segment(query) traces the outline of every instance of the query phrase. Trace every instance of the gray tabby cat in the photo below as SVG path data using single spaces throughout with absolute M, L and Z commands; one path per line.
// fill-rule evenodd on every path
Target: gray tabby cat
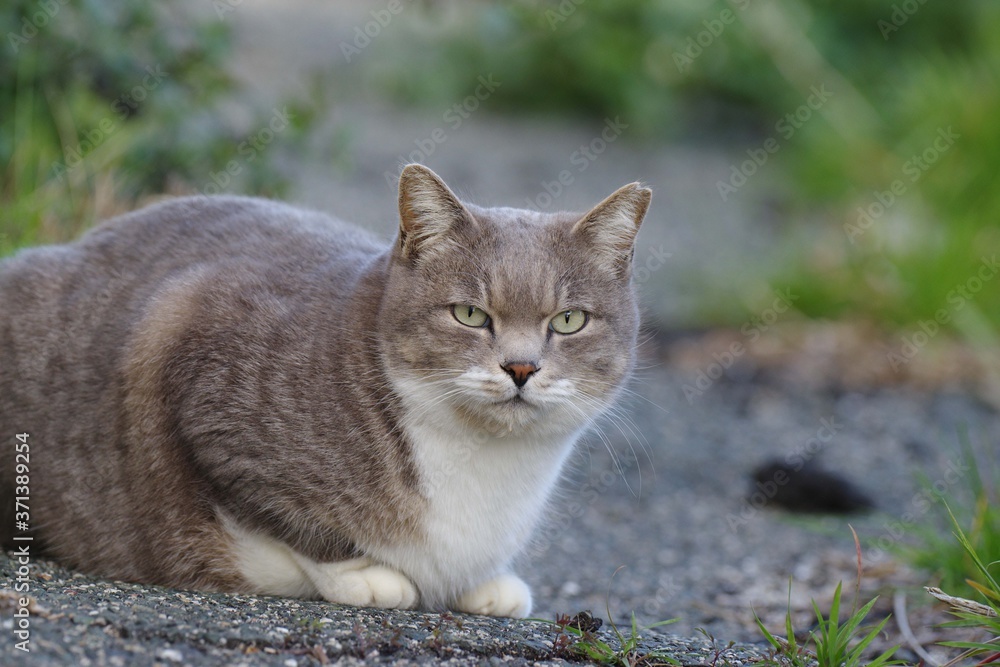
M 72 244 L 26 250 L 0 264 L 0 430 L 5 513 L 13 512 L 15 433 L 30 433 L 30 512 L 34 530 L 52 556 L 73 567 L 102 576 L 176 587 L 321 598 L 352 605 L 456 610 L 502 616 L 525 616 L 531 611 L 531 591 L 508 567 L 529 538 L 575 440 L 611 404 L 633 367 L 638 318 L 631 276 L 632 244 L 652 194 L 637 184 L 625 185 L 584 216 L 465 205 L 427 167 L 408 165 L 399 179 L 399 237 L 388 247 L 366 232 L 325 216 L 265 200 L 233 197 L 178 198 L 111 220 Z M 2 518 L 5 542 L 12 538 L 13 517 Z

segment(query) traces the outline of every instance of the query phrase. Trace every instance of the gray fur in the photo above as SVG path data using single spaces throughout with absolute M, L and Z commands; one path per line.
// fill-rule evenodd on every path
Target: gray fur
M 170 200 L 108 221 L 71 244 L 25 250 L 0 264 L 0 482 L 8 515 L 12 511 L 14 433 L 31 433 L 31 517 L 35 533 L 55 558 L 93 574 L 178 587 L 253 591 L 235 565 L 217 510 L 321 563 L 361 556 L 358 544 L 420 543 L 422 514 L 427 506 L 392 378 L 462 370 L 470 364 L 493 365 L 530 357 L 549 375 L 578 378 L 597 406 L 608 406 L 632 369 L 638 318 L 629 267 L 631 244 L 649 201 L 649 190 L 628 185 L 585 216 L 483 208 L 460 203 L 431 171 L 411 164 L 401 176 L 401 235 L 388 246 L 362 230 L 324 216 L 271 201 L 236 197 L 195 197 Z M 456 403 L 456 419 L 491 432 L 544 429 L 540 407 L 502 406 L 488 410 Z M 592 320 L 577 335 L 553 335 L 545 326 L 552 313 L 568 304 L 590 311 Z M 457 324 L 449 308 L 455 303 L 483 303 L 495 321 L 492 333 Z M 5 542 L 14 523 L 7 515 L 0 526 Z

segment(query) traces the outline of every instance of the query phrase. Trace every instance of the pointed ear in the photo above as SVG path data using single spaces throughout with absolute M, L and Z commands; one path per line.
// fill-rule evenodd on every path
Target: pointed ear
M 574 225 L 573 233 L 583 236 L 591 246 L 601 265 L 620 277 L 626 276 L 630 270 L 634 240 L 651 200 L 651 191 L 638 183 L 632 183 L 619 189 L 593 209 Z
M 407 164 L 401 174 L 399 184 L 399 205 L 400 223 L 399 234 L 400 250 L 403 257 L 413 260 L 440 244 L 447 244 L 449 233 L 459 224 L 474 224 L 471 215 L 441 179 L 427 167 L 417 164 Z

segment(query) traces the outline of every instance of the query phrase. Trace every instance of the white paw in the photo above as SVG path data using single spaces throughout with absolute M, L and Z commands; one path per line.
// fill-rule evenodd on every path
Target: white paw
M 525 582 L 513 574 L 503 574 L 478 586 L 462 595 L 457 601 L 456 605 L 459 611 L 475 614 L 520 618 L 527 617 L 532 607 L 532 598 L 530 590 Z
M 418 598 L 416 587 L 405 575 L 386 566 L 375 564 L 368 558 L 360 558 L 346 561 L 319 564 L 300 556 L 298 560 L 300 565 L 314 583 L 320 595 L 325 599 L 331 602 L 356 606 L 411 609 L 416 606 Z
M 358 606 L 409 609 L 415 608 L 418 597 L 416 588 L 406 576 L 395 570 L 379 565 L 373 565 L 361 569 L 344 573 L 338 578 L 335 595 L 338 599 L 327 597 L 330 601 Z

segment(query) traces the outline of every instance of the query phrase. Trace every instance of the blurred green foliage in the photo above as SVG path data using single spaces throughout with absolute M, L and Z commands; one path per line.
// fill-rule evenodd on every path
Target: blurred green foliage
M 834 3 L 827 0 L 670 0 L 516 0 L 506 3 L 470 3 L 466 11 L 448 22 L 433 14 L 398 45 L 405 55 L 393 54 L 392 63 L 381 71 L 382 84 L 402 101 L 439 104 L 465 95 L 480 74 L 488 72 L 504 83 L 504 95 L 493 101 L 498 107 L 517 112 L 551 111 L 585 116 L 622 115 L 649 133 L 687 134 L 692 128 L 677 123 L 676 113 L 686 113 L 689 121 L 705 122 L 706 104 L 750 127 L 783 114 L 802 102 L 799 90 L 788 81 L 782 70 L 797 63 L 778 61 L 766 37 L 774 37 L 752 24 L 772 18 L 766 13 L 748 21 L 754 11 L 774 11 L 799 29 L 835 69 L 847 75 L 858 88 L 874 93 L 873 105 L 895 96 L 887 82 L 896 78 L 899 65 L 931 52 L 966 54 L 976 49 L 971 42 L 983 13 L 990 8 L 987 0 L 977 0 L 953 6 L 909 0 L 920 9 L 886 40 L 878 22 L 892 18 L 892 7 L 861 0 Z
M 904 329 L 936 317 L 973 339 L 994 341 L 1000 318 L 1000 281 L 982 280 L 982 258 L 1000 254 L 1000 189 L 993 185 L 1000 166 L 1000 2 L 973 0 L 951 5 L 917 0 L 882 3 L 857 0 L 517 0 L 508 2 L 430 3 L 394 27 L 396 39 L 385 43 L 388 58 L 366 57 L 366 74 L 402 102 L 448 105 L 474 88 L 480 75 L 492 74 L 504 88 L 490 103 L 511 113 L 545 113 L 600 119 L 621 115 L 633 136 L 672 140 L 692 137 L 731 146 L 740 160 L 770 137 L 778 138 L 781 152 L 769 157 L 769 179 L 755 180 L 733 198 L 734 207 L 754 188 L 780 188 L 782 217 L 795 223 L 786 264 L 760 267 L 762 277 L 796 292 L 801 311 L 812 317 L 863 317 Z M 152 4 L 131 0 L 115 3 L 12 0 L 0 8 L 0 255 L 26 243 L 65 239 L 91 224 L 104 189 L 127 203 L 144 193 L 213 191 L 226 164 L 236 159 L 241 173 L 229 186 L 242 192 L 281 196 L 286 184 L 274 162 L 300 147 L 321 105 L 290 104 L 291 123 L 266 150 L 240 148 L 273 119 L 273 109 L 248 110 L 232 103 L 239 86 L 224 73 L 233 46 L 228 26 L 223 20 L 194 20 L 177 0 Z M 738 324 L 747 316 L 737 289 L 731 294 L 705 294 L 704 323 Z M 834 94 L 790 138 L 775 132 L 779 121 L 802 105 L 817 85 Z M 933 150 L 941 131 L 956 137 L 946 151 Z M 929 151 L 935 159 L 925 169 L 912 166 Z
M 250 159 L 238 153 L 241 141 L 267 126 L 274 111 L 236 109 L 243 114 L 242 123 L 233 123 L 231 98 L 239 88 L 223 67 L 233 48 L 229 27 L 222 20 L 195 20 L 174 0 L 155 3 L 132 0 L 111 3 L 10 0 L 0 8 L 0 165 L 0 256 L 24 244 L 64 240 L 93 224 L 98 203 L 110 199 L 126 204 L 142 194 L 211 189 L 212 177 L 232 159 L 240 160 L 241 191 L 280 195 L 285 185 L 270 151 L 253 151 L 264 159 Z M 275 145 L 299 142 L 314 119 L 308 106 L 289 104 L 290 119 Z
M 491 103 L 515 113 L 551 112 L 593 118 L 621 115 L 634 131 L 650 137 L 716 139 L 734 147 L 758 148 L 768 135 L 780 139 L 780 153 L 771 158 L 784 186 L 785 214 L 811 224 L 808 246 L 790 252 L 790 265 L 766 268 L 772 281 L 803 295 L 797 305 L 809 316 L 857 316 L 903 328 L 947 310 L 948 323 L 979 339 L 1000 324 L 1000 279 L 957 306 L 956 290 L 978 274 L 982 257 L 1000 253 L 1000 189 L 995 183 L 1000 167 L 1000 3 L 978 0 L 950 4 L 911 0 L 877 4 L 866 0 L 539 0 L 472 4 L 473 10 L 444 12 L 432 5 L 422 25 L 399 43 L 391 61 L 372 66 L 383 86 L 403 102 L 439 105 L 464 95 L 482 73 L 492 73 L 505 88 Z M 833 95 L 790 139 L 775 134 L 776 122 L 803 104 L 814 86 L 826 85 Z M 909 161 L 932 150 L 939 131 L 959 136 L 924 169 Z M 870 210 L 898 179 L 903 192 L 868 222 L 858 210 Z M 709 318 L 736 324 L 746 313 L 705 309 Z

